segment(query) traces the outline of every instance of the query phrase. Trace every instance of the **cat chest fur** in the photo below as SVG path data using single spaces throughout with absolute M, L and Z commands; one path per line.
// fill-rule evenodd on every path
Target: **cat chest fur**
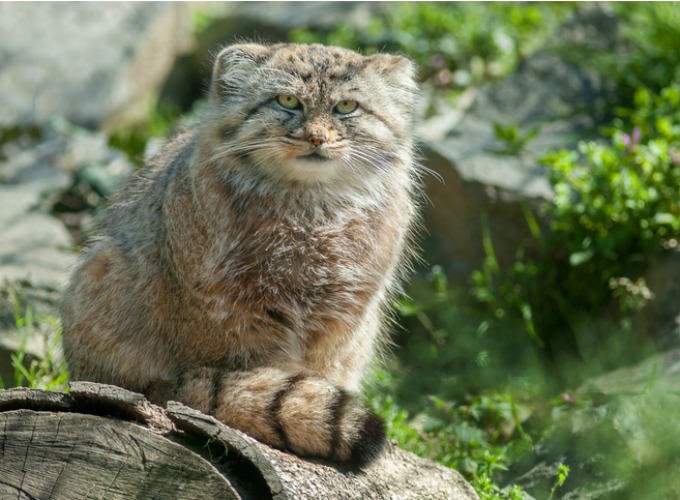
M 303 358 L 316 349 L 328 349 L 348 340 L 343 338 L 357 332 L 367 308 L 380 299 L 398 251 L 400 225 L 387 217 L 385 208 L 329 207 L 318 206 L 311 210 L 306 200 L 303 206 L 294 199 L 234 196 L 226 185 L 220 186 L 220 211 L 201 210 L 202 218 L 187 219 L 187 206 L 202 202 L 215 207 L 206 191 L 198 198 L 182 182 L 171 198 L 176 202 L 164 208 L 167 230 L 166 257 L 171 263 L 185 302 L 181 307 L 185 312 L 190 310 L 212 325 L 212 335 L 226 337 L 227 345 L 213 344 L 226 353 L 246 355 L 252 358 L 294 353 Z M 193 241 L 193 250 L 173 249 L 173 241 Z M 201 342 L 196 349 L 205 350 L 211 343 Z M 237 225 L 222 222 L 238 220 Z M 204 353 L 208 358 L 219 354 Z

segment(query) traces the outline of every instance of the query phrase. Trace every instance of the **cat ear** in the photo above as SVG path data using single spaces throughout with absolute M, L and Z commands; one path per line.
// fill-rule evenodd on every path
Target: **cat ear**
M 388 54 L 378 54 L 366 57 L 366 63 L 390 85 L 399 89 L 414 92 L 417 90 L 416 77 L 417 70 L 415 64 L 409 59 L 403 56 Z
M 380 88 L 387 87 L 388 92 L 384 93 L 384 99 L 388 99 L 390 104 L 397 110 L 401 111 L 403 117 L 411 124 L 414 115 L 418 89 L 418 85 L 416 81 L 416 65 L 406 57 L 388 54 L 378 54 L 366 57 L 365 67 L 382 81 Z
M 267 46 L 256 44 L 239 44 L 226 47 L 219 52 L 214 62 L 210 92 L 210 100 L 217 105 L 222 102 L 226 96 L 243 90 L 249 77 L 253 77 L 251 72 L 270 56 L 272 50 Z

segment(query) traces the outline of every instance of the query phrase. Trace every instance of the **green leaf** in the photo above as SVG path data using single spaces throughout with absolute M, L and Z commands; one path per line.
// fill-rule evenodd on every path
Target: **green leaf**
M 581 265 L 587 262 L 593 258 L 594 252 L 592 249 L 589 249 L 584 251 L 572 253 L 569 257 L 569 262 L 572 267 L 576 267 Z
M 656 224 L 661 225 L 670 225 L 674 227 L 680 227 L 680 217 L 676 216 L 671 213 L 663 212 L 654 214 L 653 220 Z

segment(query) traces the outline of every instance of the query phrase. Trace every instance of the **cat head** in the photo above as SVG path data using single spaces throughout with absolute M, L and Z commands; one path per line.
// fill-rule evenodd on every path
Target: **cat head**
M 412 127 L 416 90 L 414 64 L 405 57 L 385 54 L 366 56 L 342 48 L 317 45 L 283 44 L 268 46 L 256 44 L 238 44 L 220 51 L 215 61 L 209 99 L 208 129 L 214 161 L 221 162 L 228 169 L 255 169 L 260 175 L 304 185 L 321 185 L 366 182 L 370 179 L 394 174 L 395 169 L 404 171 L 411 167 Z

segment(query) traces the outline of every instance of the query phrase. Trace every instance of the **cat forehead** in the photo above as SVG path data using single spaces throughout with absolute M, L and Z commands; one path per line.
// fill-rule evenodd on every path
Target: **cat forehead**
M 338 47 L 330 47 L 319 45 L 282 44 L 273 46 L 273 52 L 271 58 L 271 64 L 276 67 L 304 80 L 314 77 L 324 76 L 330 79 L 347 79 L 352 77 L 363 68 L 366 58 L 356 52 Z

